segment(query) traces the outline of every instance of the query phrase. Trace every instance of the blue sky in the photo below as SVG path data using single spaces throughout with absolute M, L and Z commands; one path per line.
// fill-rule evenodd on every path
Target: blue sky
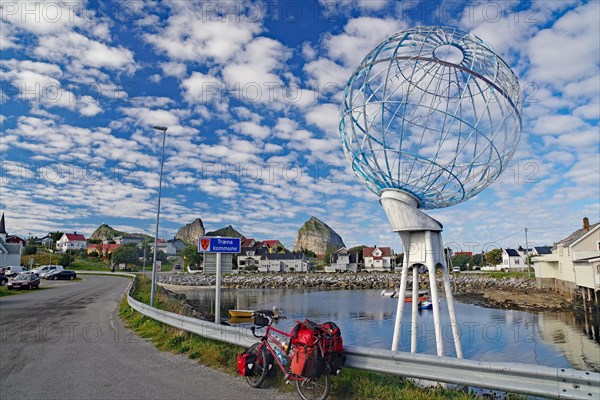
M 287 1 L 255 3 L 228 1 L 23 2 L 3 0 L 0 5 L 1 186 L 0 208 L 6 215 L 9 234 L 40 235 L 53 230 L 76 231 L 89 235 L 101 222 L 129 232 L 154 232 L 161 136 L 151 130 L 152 125 L 168 125 L 162 200 L 160 237 L 172 237 L 180 226 L 199 217 L 210 230 L 231 224 L 248 237 L 263 239 L 277 238 L 292 248 L 298 227 L 313 214 L 338 231 L 348 246 L 360 244 L 401 247 L 375 195 L 362 186 L 347 166 L 338 133 L 339 107 L 346 81 L 369 50 L 393 33 L 418 25 L 446 25 L 470 31 L 490 43 L 519 76 L 524 98 L 523 134 L 516 155 L 499 181 L 468 202 L 429 213 L 444 224 L 444 240 L 456 249 L 481 251 L 500 246 L 524 245 L 523 227 L 528 226 L 530 244 L 551 244 L 578 228 L 584 215 L 595 223 L 600 217 L 599 69 L 600 3 L 594 1 L 480 2 L 450 1 Z

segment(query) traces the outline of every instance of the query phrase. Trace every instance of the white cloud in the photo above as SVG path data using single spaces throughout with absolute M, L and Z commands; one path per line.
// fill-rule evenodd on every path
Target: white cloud
M 537 120 L 532 132 L 539 135 L 550 134 L 555 135 L 572 131 L 579 128 L 585 124 L 580 118 L 570 115 L 553 115 L 541 117 Z
M 247 44 L 243 52 L 239 53 L 235 60 L 227 64 L 222 71 L 223 80 L 231 87 L 238 91 L 239 98 L 262 103 L 272 102 L 279 98 L 283 85 L 282 79 L 277 73 L 285 68 L 283 63 L 290 55 L 288 50 L 279 41 L 264 37 L 259 37 Z
M 598 24 L 599 2 L 590 2 L 567 13 L 555 22 L 552 27 L 539 31 L 528 44 L 528 52 L 532 67 L 528 74 L 537 81 L 542 80 L 550 83 L 556 87 L 560 87 L 566 82 L 576 81 L 591 76 L 597 76 L 600 59 L 600 43 L 597 39 L 600 35 L 600 24 Z
M 222 82 L 215 76 L 203 74 L 199 72 L 194 71 L 189 78 L 183 80 L 181 85 L 184 90 L 184 97 L 188 103 L 197 103 L 218 102 L 221 96 Z
M 326 104 L 318 105 L 310 109 L 306 114 L 306 121 L 316 126 L 326 133 L 327 136 L 332 137 L 338 137 L 339 113 L 339 107 L 337 104 Z
M 135 68 L 135 63 L 133 57 L 133 53 L 129 50 L 121 46 L 115 47 L 110 47 L 97 41 L 88 38 L 81 34 L 74 32 L 53 36 L 44 36 L 39 39 L 38 46 L 34 51 L 37 56 L 50 60 L 60 62 L 64 62 L 66 58 L 70 58 L 75 62 L 85 66 L 132 72 Z
M 187 67 L 185 63 L 173 62 L 168 62 L 166 63 L 161 63 L 160 65 L 163 72 L 166 76 L 172 76 L 181 79 L 187 74 Z
M 138 125 L 150 127 L 156 125 L 167 126 L 169 127 L 179 125 L 179 117 L 170 111 L 162 110 L 154 110 L 144 107 L 133 107 L 129 108 L 122 108 L 121 111 L 126 115 L 134 119 Z
M 90 96 L 78 96 L 71 91 L 66 89 L 59 80 L 63 78 L 64 75 L 60 67 L 56 65 L 42 62 L 22 61 L 12 59 L 0 62 L 0 66 L 3 76 L 19 91 L 18 100 L 30 102 L 35 105 L 41 105 L 45 107 L 59 107 L 77 111 L 83 116 L 89 117 L 97 115 L 102 109 L 96 100 Z
M 237 132 L 245 135 L 250 136 L 256 139 L 264 139 L 270 135 L 270 130 L 268 127 L 257 124 L 253 122 L 239 122 L 232 126 L 233 130 Z
M 252 38 L 262 30 L 261 25 L 255 22 L 245 20 L 241 21 L 234 18 L 228 18 L 224 20 L 206 20 L 203 10 L 196 8 L 202 5 L 184 2 L 170 4 L 176 8 L 168 19 L 166 27 L 161 27 L 156 34 L 144 34 L 145 40 L 153 45 L 159 50 L 166 53 L 172 60 L 187 61 L 211 61 L 222 63 L 233 58 Z
M 327 50 L 329 57 L 341 61 L 344 65 L 353 67 L 357 66 L 373 47 L 380 43 L 391 35 L 400 31 L 407 26 L 404 22 L 391 18 L 360 17 L 349 20 L 344 28 L 344 33 L 337 35 L 327 35 L 322 43 Z

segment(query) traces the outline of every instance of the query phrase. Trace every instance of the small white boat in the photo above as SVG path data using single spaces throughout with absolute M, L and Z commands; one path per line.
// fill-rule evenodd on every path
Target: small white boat
M 431 309 L 433 308 L 432 303 L 431 301 L 427 300 L 423 301 L 419 301 L 418 306 L 419 309 Z
M 387 291 L 384 289 L 380 294 L 381 296 L 393 298 L 396 294 L 396 291 Z

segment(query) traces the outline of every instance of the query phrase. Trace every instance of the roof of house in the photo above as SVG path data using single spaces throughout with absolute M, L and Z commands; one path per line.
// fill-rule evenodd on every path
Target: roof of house
M 380 247 L 374 246 L 376 247 L 365 247 L 363 250 L 363 256 L 366 257 L 373 257 L 373 252 L 376 250 L 374 249 L 378 249 L 382 252 L 382 256 L 386 256 L 390 257 L 394 254 L 393 253 L 390 247 Z
M 119 244 L 89 244 L 86 249 L 94 249 L 98 251 L 106 251 L 110 252 L 122 246 Z
M 552 252 L 552 247 L 550 246 L 534 246 L 535 251 L 540 255 L 551 254 Z
M 25 240 L 15 235 L 8 235 L 6 238 L 6 242 L 9 243 L 18 243 L 25 244 L 26 242 Z
M 280 244 L 280 241 L 278 240 L 263 240 L 262 243 L 270 248 L 274 247 L 275 245 Z
M 0 254 L 20 254 L 22 248 L 21 244 L 10 243 L 6 243 L 1 237 L 0 239 Z
M 519 257 L 520 255 L 518 251 L 514 249 L 509 248 L 505 248 L 507 249 L 504 249 L 508 256 L 513 257 Z
M 65 233 L 66 237 L 67 237 L 68 241 L 86 241 L 86 238 L 83 236 L 85 235 L 80 234 L 72 233 L 74 234 Z
M 242 248 L 247 247 L 251 247 L 256 243 L 255 239 L 251 238 L 246 238 L 241 241 L 241 246 Z
M 253 253 L 257 256 L 268 253 L 268 252 L 265 248 L 259 247 L 241 247 L 241 251 L 240 254 L 242 255 L 246 255 L 247 252 L 255 252 Z
M 557 244 L 564 246 L 569 246 L 587 234 L 600 224 L 600 222 L 598 222 L 598 223 L 590 225 L 587 229 L 585 228 L 581 228 L 577 230 L 570 235 L 566 238 L 558 242 Z
M 0 234 L 7 234 L 5 227 L 5 220 L 4 213 L 2 213 L 2 215 L 0 219 Z
M 335 254 L 343 254 L 348 253 L 348 249 L 346 247 L 342 247 L 332 253 Z
M 305 254 L 297 252 L 293 252 L 291 253 L 266 253 L 262 255 L 261 260 L 288 260 L 303 259 L 304 255 Z

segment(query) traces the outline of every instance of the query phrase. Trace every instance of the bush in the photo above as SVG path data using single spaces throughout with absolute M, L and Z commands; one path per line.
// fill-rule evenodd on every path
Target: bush
M 91 257 L 98 257 L 99 255 L 100 254 L 96 251 L 93 251 L 89 253 L 88 256 Z
M 36 254 L 37 250 L 37 246 L 33 245 L 26 245 L 25 248 L 25 254 L 28 255 Z

